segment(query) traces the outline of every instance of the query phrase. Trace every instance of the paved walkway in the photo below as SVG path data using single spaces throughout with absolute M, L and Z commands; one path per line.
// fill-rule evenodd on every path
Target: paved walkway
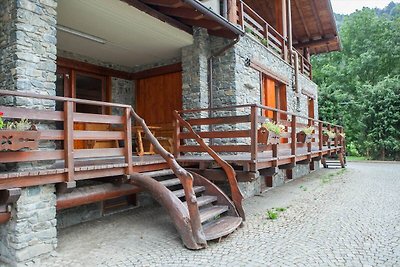
M 211 243 L 208 249 L 197 251 L 191 251 L 184 248 L 169 219 L 162 208 L 138 209 L 60 231 L 58 253 L 39 265 L 47 266 L 400 266 L 400 164 L 364 163 L 349 163 L 348 169 L 344 172 L 339 170 L 322 170 L 314 173 L 306 178 L 300 179 L 269 191 L 260 196 L 246 200 L 245 205 L 248 216 L 245 226 L 218 243 Z M 266 213 L 270 208 L 288 208 L 280 213 L 276 220 L 268 220 Z

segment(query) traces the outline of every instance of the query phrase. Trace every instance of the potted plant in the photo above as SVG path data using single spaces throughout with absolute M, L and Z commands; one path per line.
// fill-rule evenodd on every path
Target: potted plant
M 312 141 L 313 136 L 312 135 L 315 129 L 313 126 L 310 126 L 303 129 L 299 132 L 297 134 L 297 138 L 298 142 L 303 143 L 311 143 Z
M 258 131 L 258 139 L 260 143 L 271 144 L 279 144 L 280 142 L 280 137 L 286 126 L 280 125 L 270 121 L 266 121 Z
M 335 138 L 336 134 L 332 131 L 326 130 L 323 133 L 323 142 L 325 143 L 334 138 Z
M 25 148 L 35 150 L 33 149 L 38 149 L 38 145 L 40 134 L 37 130 L 36 126 L 34 125 L 26 119 L 21 119 L 20 121 L 16 121 L 4 123 L 2 118 L 4 114 L 0 111 L 0 151 L 17 151 Z

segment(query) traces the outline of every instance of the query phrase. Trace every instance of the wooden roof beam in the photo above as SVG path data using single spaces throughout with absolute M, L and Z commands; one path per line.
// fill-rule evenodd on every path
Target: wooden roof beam
M 332 36 L 334 37 L 320 39 L 318 40 L 311 40 L 307 42 L 295 44 L 294 47 L 297 49 L 301 49 L 307 47 L 317 46 L 326 45 L 333 41 L 337 41 L 337 36 Z
M 317 25 L 318 29 L 320 35 L 323 36 L 322 22 L 321 21 L 316 7 L 315 0 L 310 0 L 311 4 L 312 12 L 315 17 L 317 21 Z
M 180 20 L 186 24 L 188 24 L 194 26 L 205 28 L 210 30 L 215 31 L 219 30 L 224 29 L 224 26 L 214 21 L 206 19 L 197 20 L 191 19 L 182 19 Z
M 176 17 L 190 19 L 197 20 L 201 19 L 205 17 L 205 15 L 201 13 L 196 10 L 184 7 L 178 8 L 163 7 L 159 7 L 158 10 L 164 14 Z
M 149 5 L 159 6 L 175 8 L 180 7 L 184 5 L 182 1 L 180 0 L 141 0 L 141 2 L 142 2 Z
M 311 37 L 310 34 L 310 32 L 306 24 L 304 17 L 304 15 L 298 4 L 298 0 L 293 0 L 296 8 L 298 12 L 303 25 L 306 33 L 309 38 Z

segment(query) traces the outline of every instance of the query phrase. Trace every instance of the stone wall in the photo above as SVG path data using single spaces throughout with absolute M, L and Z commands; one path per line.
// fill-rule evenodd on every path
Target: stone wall
M 0 5 L 0 87 L 5 89 L 49 95 L 55 95 L 56 67 L 56 10 L 57 2 L 53 0 L 2 0 Z M 6 224 L 0 225 L 0 254 L 1 260 L 14 264 L 30 260 L 42 255 L 50 253 L 54 250 L 57 244 L 56 233 L 56 216 L 54 185 L 48 185 L 27 188 L 23 188 L 21 197 L 12 209 L 11 220 Z M 19 97 L 2 97 L 0 101 L 0 105 L 7 105 L 26 108 L 54 110 L 55 106 L 54 101 L 31 99 Z M 20 170 L 38 168 L 45 168 L 49 163 L 42 163 L 30 164 L 16 164 L 12 166 L 7 166 L 8 170 Z M 40 149 L 54 149 L 55 146 L 53 142 L 40 143 Z M 42 123 L 38 128 L 54 128 L 53 124 Z
M 46 185 L 27 188 L 23 190 L 20 198 L 14 206 L 12 210 L 12 219 L 5 225 L 0 227 L 0 260 L 10 263 L 20 262 L 24 262 L 47 254 L 55 249 L 57 245 L 56 214 L 56 200 L 55 189 L 53 185 Z

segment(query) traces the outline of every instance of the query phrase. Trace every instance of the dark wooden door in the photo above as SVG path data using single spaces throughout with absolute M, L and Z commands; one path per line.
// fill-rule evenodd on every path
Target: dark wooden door
M 173 111 L 182 109 L 182 72 L 176 72 L 138 80 L 137 82 L 136 109 L 138 114 L 145 120 L 148 125 L 160 126 L 172 124 L 173 120 Z

